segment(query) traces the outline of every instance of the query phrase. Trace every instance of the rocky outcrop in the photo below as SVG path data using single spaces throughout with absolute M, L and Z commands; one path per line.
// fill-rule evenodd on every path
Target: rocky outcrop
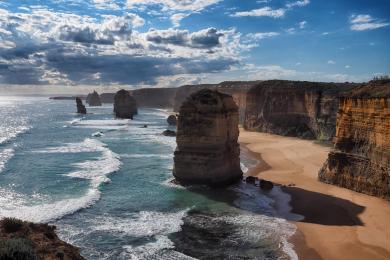
M 82 114 L 86 114 L 86 109 L 82 102 L 81 98 L 77 97 L 76 97 L 77 113 Z
M 337 118 L 337 126 L 334 149 L 330 153 L 327 161 L 319 173 L 319 180 L 354 190 L 360 192 L 384 198 L 390 201 L 390 80 L 386 81 L 382 81 L 370 82 L 368 85 L 356 88 L 351 94 L 341 98 Z
M 182 104 L 186 99 L 188 97 L 193 93 L 202 89 L 208 89 L 217 90 L 222 93 L 228 94 L 232 96 L 239 109 L 239 117 L 240 123 L 244 123 L 243 122 L 245 118 L 246 105 L 246 101 L 247 91 L 261 81 L 236 81 L 238 82 L 232 81 L 223 82 L 218 84 L 212 84 L 190 85 L 186 85 L 178 88 L 176 92 L 174 103 L 174 111 L 178 112 Z
M 167 122 L 168 124 L 172 126 L 176 126 L 177 124 L 177 119 L 176 115 L 170 115 L 169 117 L 168 115 Z
M 328 83 L 305 82 L 295 81 L 272 80 L 260 82 L 253 87 L 247 92 L 244 128 L 248 130 L 266 132 L 280 135 L 293 136 L 310 139 L 331 140 L 334 135 L 336 127 L 336 120 L 338 104 L 338 98 L 341 94 L 354 88 L 356 84 L 342 83 L 344 84 Z
M 36 224 L 22 221 L 15 219 L 6 218 L 0 221 L 0 259 L 27 259 L 36 260 L 40 259 L 45 260 L 55 260 L 59 259 L 68 260 L 81 260 L 85 259 L 80 255 L 79 249 L 60 240 L 55 232 L 56 227 L 43 224 Z
M 87 102 L 89 105 L 90 106 L 100 106 L 102 105 L 99 94 L 95 91 L 92 93 L 88 94 L 87 98 Z
M 114 100 L 114 112 L 116 116 L 116 117 L 121 118 L 129 119 L 133 119 L 133 116 L 137 114 L 137 105 L 135 100 L 130 94 L 128 91 L 122 89 L 116 93 Z
M 113 104 L 114 102 L 114 98 L 116 93 L 103 93 L 101 94 L 100 95 L 100 99 L 102 103 L 104 103 Z
M 137 102 L 137 105 L 140 107 L 166 108 L 172 108 L 174 103 L 174 100 L 177 88 L 142 88 L 144 89 L 139 89 L 131 91 L 131 93 Z
M 165 130 L 162 134 L 165 136 L 171 137 L 175 137 L 176 136 L 176 132 L 171 130 Z
M 230 95 L 224 94 L 214 90 L 204 89 L 192 94 L 181 106 L 178 120 L 177 137 L 177 148 L 174 154 L 174 167 L 173 174 L 177 181 L 183 184 L 193 184 L 222 185 L 231 183 L 240 179 L 243 174 L 240 167 L 240 149 L 237 142 L 239 133 L 238 126 L 239 117 L 238 112 L 238 108 Z

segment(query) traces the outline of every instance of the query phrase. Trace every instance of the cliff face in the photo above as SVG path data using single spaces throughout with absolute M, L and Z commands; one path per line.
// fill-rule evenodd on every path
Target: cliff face
M 124 118 L 133 119 L 133 116 L 137 114 L 137 105 L 135 100 L 130 94 L 128 91 L 122 89 L 116 93 L 114 100 L 114 112 L 117 118 Z
M 131 93 L 136 100 L 139 107 L 144 107 L 165 108 L 172 108 L 174 104 L 174 99 L 176 92 L 177 88 L 145 88 L 143 89 L 139 89 L 131 91 Z
M 174 100 L 174 105 L 173 107 L 175 112 L 179 111 L 180 107 L 186 99 L 188 97 L 193 93 L 202 89 L 208 89 L 217 90 L 222 93 L 228 94 L 232 96 L 239 109 L 239 117 L 240 123 L 244 123 L 243 122 L 245 118 L 246 104 L 246 95 L 249 89 L 259 83 L 259 81 L 254 81 L 242 82 L 236 81 L 238 82 L 223 82 L 219 84 L 212 84 L 190 85 L 182 86 L 177 89 L 176 94 Z
M 244 125 L 245 129 L 289 136 L 294 136 L 311 139 L 331 140 L 334 135 L 336 127 L 336 119 L 338 104 L 338 98 L 341 93 L 349 90 L 357 85 L 351 84 L 319 83 L 309 82 L 273 80 L 271 81 L 264 81 L 259 83 L 248 91 L 246 101 L 246 107 Z
M 215 91 L 207 89 L 203 89 L 191 95 L 181 106 L 178 120 L 177 137 L 177 148 L 174 154 L 174 169 L 173 173 L 175 177 L 180 183 L 191 184 L 221 185 L 230 183 L 239 179 L 242 175 L 239 156 L 240 152 L 239 146 L 237 142 L 239 133 L 238 126 L 238 108 L 231 96 Z
M 88 94 L 87 98 L 87 102 L 89 105 L 90 106 L 100 106 L 102 105 L 99 94 L 95 91 L 92 93 Z
M 86 114 L 86 109 L 82 102 L 82 101 L 78 96 L 76 99 L 77 111 L 77 113 L 84 114 Z
M 360 192 L 381 197 L 390 200 L 390 82 L 377 86 L 371 83 L 367 86 L 358 88 L 351 94 L 341 99 L 337 119 L 337 127 L 334 150 L 329 155 L 327 161 L 319 173 L 319 179 L 324 182 L 334 184 Z

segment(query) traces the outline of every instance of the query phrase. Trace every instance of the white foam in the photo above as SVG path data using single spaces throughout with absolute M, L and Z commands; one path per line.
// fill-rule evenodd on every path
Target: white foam
M 12 125 L 8 122 L 4 123 L 6 124 L 0 125 L 0 144 L 2 144 L 14 139 L 19 135 L 28 131 L 31 127 L 32 126 L 24 125 L 28 123 L 22 121 L 20 122 L 14 122 L 15 124 L 19 124 L 17 125 Z
M 5 166 L 5 165 L 8 161 L 14 154 L 14 149 L 12 148 L 5 148 L 7 149 L 0 150 L 0 173 L 1 173 Z
M 77 127 L 87 128 L 96 129 L 108 129 L 112 130 L 123 129 L 129 126 L 130 120 L 131 119 L 119 119 L 111 120 L 113 119 L 108 119 L 106 120 L 84 120 L 77 122 L 76 121 L 73 125 Z
M 241 162 L 240 164 L 241 170 L 242 170 L 244 174 L 248 172 L 249 169 Z
M 102 183 L 109 181 L 108 174 L 117 171 L 120 167 L 121 163 L 118 155 L 114 153 L 103 143 L 97 140 L 87 138 L 81 143 L 72 143 L 59 147 L 50 148 L 36 152 L 47 153 L 71 153 L 94 152 L 100 152 L 102 155 L 94 160 L 90 160 L 80 163 L 74 164 L 77 170 L 68 174 L 69 177 L 86 179 L 91 181 L 90 187 L 82 197 L 65 199 L 60 201 L 43 203 L 38 205 L 29 205 L 28 199 L 22 197 L 11 193 L 6 199 L 0 200 L 0 217 L 14 217 L 34 222 L 45 223 L 58 219 L 66 215 L 74 213 L 83 208 L 91 207 L 100 197 L 100 192 L 98 188 Z M 16 204 L 11 199 L 14 197 L 19 198 Z

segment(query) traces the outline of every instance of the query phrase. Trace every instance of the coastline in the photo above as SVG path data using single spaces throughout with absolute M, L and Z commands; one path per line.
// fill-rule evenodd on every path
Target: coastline
M 239 141 L 242 146 L 247 148 L 252 156 L 262 163 L 249 169 L 247 174 L 271 181 L 282 186 L 282 190 L 291 196 L 290 204 L 292 208 L 291 213 L 302 215 L 305 219 L 299 220 L 289 220 L 298 227 L 296 234 L 290 238 L 299 259 L 339 259 L 341 255 L 346 260 L 350 259 L 358 260 L 368 259 L 372 260 L 381 259 L 390 259 L 390 224 L 387 220 L 390 216 L 390 202 L 377 198 L 332 185 L 322 183 L 317 180 L 317 174 L 325 161 L 330 148 L 317 144 L 312 141 L 289 137 L 284 137 L 265 133 L 251 132 L 240 129 Z

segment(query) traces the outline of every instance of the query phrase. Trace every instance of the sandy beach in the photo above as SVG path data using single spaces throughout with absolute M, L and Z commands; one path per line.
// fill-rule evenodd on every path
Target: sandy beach
M 300 259 L 353 260 L 363 260 L 390 259 L 390 202 L 374 197 L 362 194 L 346 189 L 322 183 L 317 180 L 317 174 L 325 161 L 328 153 L 331 148 L 317 144 L 311 141 L 262 133 L 250 132 L 240 129 L 240 143 L 245 145 L 262 163 L 250 174 L 271 181 L 277 184 L 284 185 L 283 190 L 291 195 L 292 212 L 304 216 L 303 220 L 294 223 L 299 229 L 291 240 Z

